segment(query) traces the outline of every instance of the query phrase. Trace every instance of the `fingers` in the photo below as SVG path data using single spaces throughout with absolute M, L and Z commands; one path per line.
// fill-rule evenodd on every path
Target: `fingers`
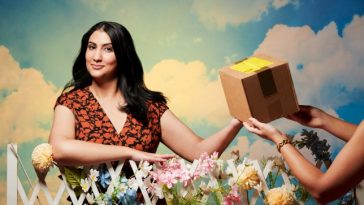
M 253 125 L 250 121 L 248 122 L 243 122 L 244 127 L 249 131 L 258 135 L 262 134 L 261 130 L 255 127 L 254 124 Z
M 260 129 L 265 125 L 265 123 L 261 123 L 261 122 L 254 118 L 249 118 L 249 121 L 255 126 Z
M 170 159 L 175 157 L 175 155 L 173 154 L 161 154 L 149 153 L 143 152 L 140 157 L 137 157 L 136 161 L 140 161 L 157 162 L 164 162 Z
M 166 160 L 173 158 L 177 156 L 174 154 L 164 154 L 160 155 L 162 154 L 156 154 L 160 156 L 159 157 L 163 159 L 168 159 Z
M 312 106 L 306 105 L 299 105 L 300 110 L 295 113 L 288 115 L 286 118 L 290 120 L 295 121 L 299 123 L 302 123 L 304 121 L 309 121 L 311 117 L 310 112 L 313 108 Z

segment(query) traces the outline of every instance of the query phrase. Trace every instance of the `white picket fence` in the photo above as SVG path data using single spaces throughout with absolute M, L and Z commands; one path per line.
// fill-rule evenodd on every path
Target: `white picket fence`
M 77 198 L 75 193 L 66 180 L 61 167 L 60 171 L 62 178 L 56 193 L 53 198 L 45 180 L 39 179 L 31 190 L 32 192 L 27 194 L 24 189 L 23 185 L 18 176 L 18 164 L 22 165 L 21 160 L 18 159 L 17 149 L 17 145 L 9 144 L 7 146 L 7 205 L 16 205 L 19 201 L 23 203 L 21 204 L 32 205 L 38 201 L 38 197 L 42 191 L 48 204 L 56 205 L 60 204 L 62 197 L 65 192 L 70 198 L 73 204 L 77 205 L 81 205 L 85 199 L 86 196 L 84 192 Z M 139 169 L 134 161 L 129 162 L 134 173 L 140 190 L 144 198 L 146 205 L 152 205 L 156 204 L 156 200 L 151 200 L 150 196 L 147 192 L 144 182 L 140 175 L 136 174 Z M 271 160 L 267 162 L 265 167 L 261 168 L 257 160 L 250 162 L 258 172 L 259 177 L 262 179 L 267 179 L 268 174 L 272 171 L 273 162 Z M 120 174 L 124 163 L 119 163 L 115 169 L 112 167 L 111 163 L 107 163 L 107 167 L 111 177 L 111 182 L 114 182 Z M 238 175 L 237 170 L 233 160 L 227 160 L 226 162 L 232 172 L 234 178 Z M 285 185 L 289 187 L 292 186 L 288 175 L 284 172 L 280 172 L 282 178 Z M 255 205 L 259 197 L 259 192 L 255 190 L 252 197 L 250 198 L 249 205 Z M 92 182 L 91 189 L 96 198 L 100 194 L 96 186 L 95 182 Z M 196 159 L 191 166 L 190 172 L 193 173 L 198 165 L 198 161 Z M 262 180 L 262 188 L 264 192 L 268 191 L 268 187 L 266 181 Z M 210 174 L 210 179 L 209 184 L 213 184 L 216 183 L 216 179 Z M 113 189 L 113 183 L 110 183 L 108 189 Z M 248 204 L 248 201 L 241 201 L 242 205 Z M 98 166 L 91 166 L 86 169 L 90 169 Z M 247 199 L 246 193 L 242 198 Z

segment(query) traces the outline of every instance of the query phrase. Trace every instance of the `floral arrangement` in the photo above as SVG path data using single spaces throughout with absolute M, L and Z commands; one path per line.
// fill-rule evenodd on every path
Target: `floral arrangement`
M 206 187 L 204 183 L 204 179 L 209 173 L 213 172 L 218 162 L 217 161 L 218 154 L 214 153 L 211 157 L 205 153 L 201 155 L 200 159 L 193 164 L 185 165 L 183 160 L 178 158 L 174 158 L 156 167 L 155 171 L 151 171 L 152 181 L 150 185 L 149 191 L 151 192 L 153 197 L 157 196 L 161 198 L 165 197 L 167 204 L 199 204 L 203 203 L 206 199 L 205 192 L 207 191 Z M 200 185 L 199 189 L 195 188 Z M 163 195 L 159 192 L 162 191 Z
M 241 162 L 238 152 L 232 152 L 232 161 L 236 167 L 235 174 L 233 169 L 222 160 L 218 159 L 218 153 L 214 152 L 210 157 L 207 153 L 203 153 L 198 160 L 191 164 L 185 164 L 184 160 L 177 157 L 169 160 L 165 163 L 155 164 L 154 167 L 147 162 L 141 162 L 135 175 L 128 178 L 122 174 L 113 180 L 106 165 L 103 164 L 96 168 L 89 169 L 82 167 L 64 167 L 64 172 L 67 182 L 74 191 L 77 197 L 85 193 L 85 203 L 92 204 L 125 204 L 136 205 L 140 204 L 138 197 L 138 190 L 140 186 L 144 186 L 153 202 L 155 202 L 159 199 L 165 199 L 167 204 L 180 205 L 196 205 L 209 204 L 228 205 L 239 204 L 244 200 L 250 200 L 243 197 L 243 193 L 252 190 L 257 190 L 264 199 L 265 203 L 270 205 L 281 204 L 292 205 L 297 201 L 289 188 L 274 189 L 264 194 L 262 187 L 262 180 L 258 173 L 258 170 L 253 166 L 249 160 Z M 33 165 L 37 172 L 46 173 L 53 164 L 52 149 L 50 145 L 45 143 L 38 146 L 34 149 L 32 156 Z M 135 176 L 139 176 L 145 185 L 138 184 Z
M 139 186 L 134 175 L 128 179 L 124 175 L 118 176 L 113 180 L 105 164 L 98 166 L 98 169 L 93 169 L 93 168 L 88 171 L 82 168 L 75 168 L 65 167 L 65 173 L 66 179 L 68 183 L 73 189 L 78 196 L 82 193 L 86 194 L 86 199 L 88 204 L 106 204 L 104 205 L 112 204 L 135 205 L 139 205 L 137 191 Z M 146 181 L 147 181 L 146 177 L 149 176 L 149 172 L 151 171 L 152 167 L 148 162 L 142 162 L 139 166 L 138 170 L 136 174 Z
M 32 153 L 32 164 L 36 171 L 43 173 L 48 172 L 50 167 L 53 165 L 52 148 L 52 146 L 47 143 L 43 143 L 35 147 Z
M 249 190 L 256 190 L 264 200 L 266 204 L 273 205 L 279 204 L 290 205 L 298 204 L 293 192 L 293 190 L 284 186 L 276 189 L 272 189 L 265 193 L 262 188 L 262 180 L 252 162 L 248 160 L 241 162 L 239 159 L 239 152 L 232 152 L 234 167 L 228 166 L 222 161 L 218 159 L 217 152 L 209 156 L 204 152 L 200 158 L 191 165 L 184 165 L 183 161 L 176 158 L 170 160 L 166 163 L 157 167 L 151 172 L 152 182 L 150 188 L 163 191 L 163 196 L 159 192 L 159 196 L 166 197 L 167 204 L 181 205 L 185 205 L 189 204 L 194 205 L 207 204 L 228 205 L 241 204 L 243 199 L 249 202 L 249 198 L 244 198 L 247 194 Z
M 109 168 L 104 164 L 90 169 L 82 167 L 64 167 L 64 174 L 68 183 L 78 197 L 82 194 L 86 195 L 84 203 L 91 204 L 126 204 L 137 205 L 143 203 L 142 197 L 140 192 L 141 188 L 145 189 L 153 205 L 159 200 L 165 200 L 167 204 L 180 205 L 203 205 L 207 204 L 226 205 L 242 204 L 245 200 L 246 204 L 255 204 L 258 199 L 268 205 L 295 205 L 300 201 L 304 203 L 310 198 L 309 193 L 295 179 L 287 168 L 282 158 L 278 157 L 263 158 L 260 162 L 245 159 L 241 160 L 238 151 L 232 151 L 230 160 L 225 161 L 218 159 L 218 153 L 214 153 L 210 156 L 204 153 L 191 164 L 177 157 L 162 163 L 152 165 L 147 162 L 140 162 L 134 175 L 126 177 L 125 172 L 115 177 L 111 176 Z M 293 142 L 299 149 L 306 147 L 312 151 L 316 161 L 331 162 L 329 148 L 326 140 L 320 140 L 316 132 L 304 130 L 300 134 L 304 137 L 298 140 L 293 138 Z M 52 148 L 50 144 L 44 143 L 37 146 L 32 153 L 32 163 L 39 177 L 46 174 L 53 165 Z M 353 195 L 349 192 L 337 203 L 353 201 Z M 270 169 L 267 176 L 263 177 L 261 167 L 267 167 L 269 162 Z M 288 184 L 282 178 L 283 174 L 289 180 Z

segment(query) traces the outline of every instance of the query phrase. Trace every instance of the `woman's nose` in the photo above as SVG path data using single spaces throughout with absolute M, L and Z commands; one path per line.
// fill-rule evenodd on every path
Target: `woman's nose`
M 102 55 L 100 50 L 95 50 L 93 57 L 93 60 L 96 62 L 98 62 L 102 60 Z

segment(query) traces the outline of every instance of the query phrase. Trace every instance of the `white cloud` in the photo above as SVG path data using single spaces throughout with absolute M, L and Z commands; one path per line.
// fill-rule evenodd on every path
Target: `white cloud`
M 149 88 L 153 90 L 157 90 L 162 92 L 170 99 L 168 104 L 170 108 L 177 116 L 187 120 L 189 122 L 197 122 L 205 120 L 214 125 L 220 126 L 226 123 L 229 118 L 229 114 L 221 84 L 219 80 L 211 80 L 208 78 L 209 74 L 204 64 L 200 61 L 196 61 L 185 63 L 175 60 L 163 60 L 154 66 L 150 72 L 146 73 L 146 83 Z
M 356 90 L 364 90 L 364 85 L 361 80 L 364 79 L 364 46 L 362 42 L 364 34 L 364 17 L 355 16 L 353 20 L 344 30 L 343 37 L 338 36 L 337 27 L 335 23 L 331 23 L 315 34 L 308 26 L 298 27 L 289 27 L 285 25 L 275 25 L 266 35 L 266 37 L 259 47 L 254 53 L 264 53 L 285 59 L 289 62 L 298 98 L 300 104 L 310 104 L 326 108 L 337 108 L 350 102 L 351 91 Z M 303 70 L 296 69 L 297 65 L 303 65 Z
M 275 0 L 271 2 L 273 3 L 272 4 L 275 9 L 278 9 L 283 7 L 289 4 L 290 3 L 294 4 L 294 5 L 298 6 L 299 2 L 299 0 Z
M 3 46 L 0 46 L 0 91 L 8 93 L 0 102 L 0 108 L 1 112 L 0 119 L 0 135 L 1 136 L 0 144 L 3 144 L 11 142 L 18 143 L 40 137 L 47 140 L 49 132 L 48 128 L 53 116 L 53 106 L 58 93 L 56 87 L 49 82 L 46 82 L 41 73 L 37 70 L 33 68 L 21 69 L 18 64 L 13 58 L 9 52 L 9 50 Z
M 231 0 L 194 0 L 192 7 L 192 10 L 197 14 L 199 21 L 208 27 L 213 28 L 224 29 L 228 23 L 229 24 L 235 26 L 251 21 L 255 21 L 260 19 L 263 14 L 267 13 L 270 6 L 273 6 L 274 9 L 278 9 L 285 6 L 289 4 L 298 4 L 298 0 L 259 0 L 253 1 Z

